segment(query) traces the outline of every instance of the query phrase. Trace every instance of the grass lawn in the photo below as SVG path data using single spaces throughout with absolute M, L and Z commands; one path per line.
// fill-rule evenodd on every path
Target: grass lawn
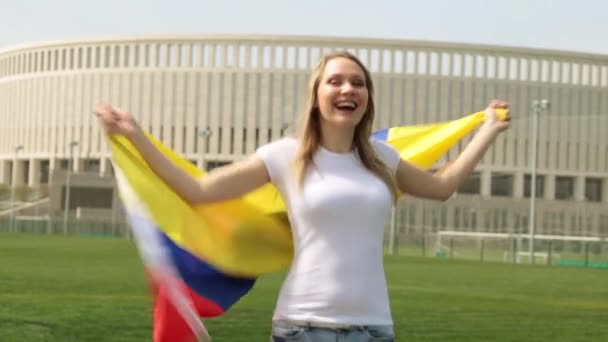
M 608 335 L 608 270 L 521 265 L 402 256 L 386 257 L 385 265 L 391 294 L 391 303 L 398 341 L 603 341 Z M 13 234 L 0 234 L 0 341 L 61 341 L 70 342 L 101 341 L 151 341 L 151 320 L 150 301 L 139 257 L 132 243 L 126 240 Z M 274 274 L 262 278 L 248 296 L 223 317 L 205 322 L 215 341 L 268 341 L 271 314 L 283 274 Z

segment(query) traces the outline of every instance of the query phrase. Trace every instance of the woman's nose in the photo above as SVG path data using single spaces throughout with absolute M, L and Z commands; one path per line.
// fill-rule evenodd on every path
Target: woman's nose
M 351 83 L 347 82 L 346 82 L 342 85 L 341 90 L 341 92 L 344 93 L 352 93 L 354 90 L 354 88 Z

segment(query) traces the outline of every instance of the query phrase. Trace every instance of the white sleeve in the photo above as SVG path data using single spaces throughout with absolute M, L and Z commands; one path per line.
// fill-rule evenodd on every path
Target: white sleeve
M 391 146 L 381 141 L 375 139 L 371 139 L 372 144 L 378 156 L 387 166 L 395 175 L 401 158 L 397 150 L 396 150 Z
M 295 147 L 295 141 L 290 141 L 292 140 L 284 138 L 279 140 L 269 143 L 260 147 L 256 150 L 256 155 L 262 159 L 267 169 L 271 182 L 276 185 L 281 185 L 283 182 L 285 177 L 285 173 L 289 171 L 289 156 L 293 156 Z

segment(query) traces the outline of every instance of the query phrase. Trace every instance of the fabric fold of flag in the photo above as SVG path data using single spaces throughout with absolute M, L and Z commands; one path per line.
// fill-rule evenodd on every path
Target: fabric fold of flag
M 167 186 L 149 167 L 128 140 L 120 136 L 109 137 L 118 188 L 139 251 L 156 296 L 154 316 L 154 338 L 155 342 L 176 341 L 191 341 L 208 335 L 199 318 L 215 317 L 225 312 L 252 288 L 258 276 L 286 268 L 291 261 L 293 250 L 290 231 L 287 222 L 261 212 L 255 207 L 241 199 L 197 207 L 190 206 Z M 194 177 L 200 177 L 205 174 L 154 139 L 148 136 L 167 158 Z M 176 311 L 180 324 L 166 311 Z
M 155 302 L 154 313 L 154 342 L 185 342 L 210 339 L 201 319 L 222 315 L 250 291 L 259 276 L 286 269 L 292 260 L 293 246 L 289 223 L 285 218 L 285 206 L 276 188 L 269 184 L 238 199 L 205 205 L 191 206 L 181 198 L 151 170 L 139 153 L 125 137 L 114 135 L 108 137 L 119 194 L 127 215 L 136 244 L 148 276 Z M 379 139 L 395 147 L 403 158 L 423 168 L 431 167 L 457 142 L 477 127 L 485 119 L 485 112 L 478 112 L 457 120 L 436 124 L 396 127 L 375 132 L 371 138 Z M 173 163 L 193 177 L 204 177 L 205 173 L 149 135 L 148 139 Z M 499 110 L 499 118 L 507 117 L 507 112 Z

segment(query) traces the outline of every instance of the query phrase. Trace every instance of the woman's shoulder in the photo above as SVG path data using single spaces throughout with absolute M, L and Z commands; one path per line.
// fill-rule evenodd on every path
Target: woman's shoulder
M 390 145 L 384 141 L 372 137 L 370 140 L 372 146 L 376 151 L 378 153 L 397 153 L 393 146 Z
M 261 146 L 257 149 L 257 153 L 263 156 L 271 156 L 275 157 L 286 156 L 293 156 L 297 147 L 297 140 L 293 137 L 284 137 L 268 143 Z
M 297 142 L 296 138 L 289 136 L 287 136 L 270 142 L 262 146 L 261 148 L 267 148 L 279 150 L 295 150 L 297 147 Z
M 379 158 L 391 169 L 396 170 L 398 164 L 400 160 L 400 155 L 398 151 L 394 147 L 383 141 L 379 140 L 375 138 L 370 138 L 371 144 Z

